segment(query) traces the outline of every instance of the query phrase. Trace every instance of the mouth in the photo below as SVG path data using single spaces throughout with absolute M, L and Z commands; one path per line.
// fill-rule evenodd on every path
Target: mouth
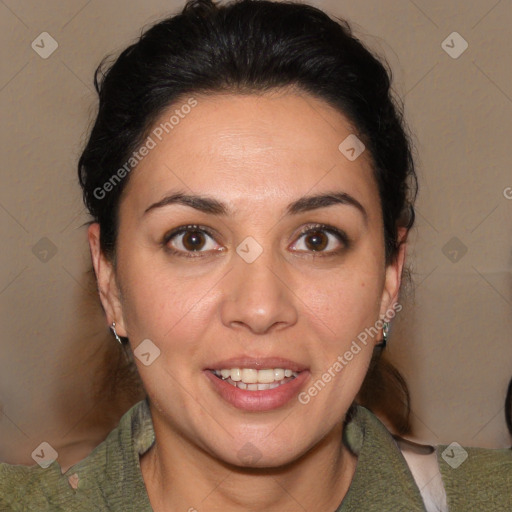
M 305 384 L 310 374 L 307 368 L 291 361 L 279 358 L 265 359 L 257 359 L 239 358 L 221 362 L 205 369 L 203 373 L 209 380 L 216 395 L 233 407 L 247 411 L 259 412 L 272 410 L 289 405 Z

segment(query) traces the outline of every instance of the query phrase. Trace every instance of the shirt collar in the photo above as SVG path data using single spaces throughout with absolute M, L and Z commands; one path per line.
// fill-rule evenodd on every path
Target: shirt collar
M 379 511 L 392 510 L 425 511 L 423 501 L 405 460 L 388 430 L 370 411 L 361 406 L 354 406 L 346 422 L 343 436 L 345 444 L 358 458 L 356 470 L 347 494 L 336 512 L 347 512 L 351 510 Z M 82 474 L 82 480 L 87 478 L 86 471 L 92 471 L 95 466 L 103 468 L 103 474 L 93 475 L 102 481 L 102 490 L 108 503 L 115 503 L 117 507 L 133 507 L 135 503 L 139 511 L 152 511 L 140 467 L 139 458 L 155 443 L 155 435 L 149 405 L 149 399 L 147 398 L 136 404 L 123 415 L 117 428 L 111 432 L 105 442 L 105 449 L 100 456 L 107 459 L 97 466 L 88 458 L 69 469 L 64 475 L 69 476 L 75 473 Z M 90 455 L 94 457 L 96 450 Z

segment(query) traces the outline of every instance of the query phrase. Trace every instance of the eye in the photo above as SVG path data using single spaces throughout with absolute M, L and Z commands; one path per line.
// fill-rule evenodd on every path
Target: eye
M 326 253 L 325 256 L 337 254 L 345 249 L 349 248 L 349 240 L 347 235 L 342 231 L 334 227 L 321 224 L 307 225 L 300 233 L 299 242 L 302 242 L 302 247 L 291 249 L 297 251 L 315 252 Z
M 187 225 L 178 227 L 165 235 L 162 241 L 162 245 L 172 254 L 182 257 L 188 258 L 205 257 L 207 252 L 225 250 L 216 246 L 213 233 L 207 227 L 196 225 Z M 322 253 L 319 255 L 328 256 L 336 255 L 349 247 L 350 243 L 347 235 L 342 231 L 334 227 L 321 224 L 305 226 L 300 232 L 299 241 L 304 247 L 295 247 L 291 250 L 296 252 L 317 253 Z
M 216 245 L 208 241 L 209 238 L 213 242 L 213 236 L 207 228 L 196 225 L 188 225 L 179 227 L 166 234 L 162 242 L 169 252 L 176 255 L 190 258 L 203 256 L 199 254 L 193 255 L 190 253 L 201 253 L 216 250 Z

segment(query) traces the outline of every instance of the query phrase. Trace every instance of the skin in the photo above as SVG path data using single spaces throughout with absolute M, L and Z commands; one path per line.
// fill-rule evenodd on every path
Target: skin
M 374 325 L 397 300 L 404 256 L 404 246 L 390 265 L 386 265 L 380 200 L 367 151 L 351 162 L 337 148 L 353 130 L 343 114 L 313 96 L 290 89 L 257 95 L 225 94 L 195 96 L 199 104 L 145 157 L 131 175 L 121 200 L 116 266 L 100 250 L 98 224 L 89 226 L 91 254 L 108 323 L 115 321 L 119 336 L 128 336 L 133 350 L 145 339 L 150 339 L 162 353 L 149 367 L 135 359 L 150 402 L 157 443 L 141 458 L 141 469 L 153 510 L 219 510 L 316 511 L 335 510 L 346 493 L 358 462 L 341 441 L 342 422 L 363 381 L 374 346 L 381 338 L 376 336 L 305 406 L 295 398 L 281 408 L 264 412 L 243 412 L 222 399 L 202 372 L 213 362 L 241 355 L 287 358 L 307 366 L 309 375 L 302 392 L 321 376 L 366 328 Z M 212 196 L 234 210 L 230 215 L 216 217 L 177 203 L 143 213 L 151 205 L 176 191 Z M 285 216 L 285 206 L 303 196 L 342 190 L 363 205 L 367 218 L 353 205 L 339 204 Z M 196 223 L 214 229 L 214 237 L 204 234 L 200 258 L 188 258 L 182 235 L 167 243 L 185 256 L 172 255 L 161 241 L 172 228 Z M 351 241 L 348 246 L 325 230 L 319 235 L 324 256 L 299 229 L 316 222 L 344 230 Z M 250 265 L 236 253 L 236 247 L 249 235 L 263 247 L 263 253 Z M 248 442 L 258 450 L 259 458 L 251 464 L 242 462 L 237 453 Z M 156 124 L 170 116 L 166 112 Z

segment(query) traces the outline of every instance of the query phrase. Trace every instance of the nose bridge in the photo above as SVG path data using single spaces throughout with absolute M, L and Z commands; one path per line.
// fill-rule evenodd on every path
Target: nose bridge
M 226 325 L 231 327 L 242 324 L 251 330 L 260 333 L 265 332 L 278 323 L 282 326 L 296 323 L 297 313 L 293 295 L 288 287 L 283 265 L 279 265 L 280 259 L 271 247 L 264 247 L 252 237 L 247 237 L 236 247 L 236 254 L 233 254 L 233 270 L 229 275 L 228 283 L 225 287 L 221 310 L 222 321 Z
M 278 276 L 280 271 L 277 256 L 270 246 L 266 246 L 265 248 L 252 237 L 247 237 L 236 249 L 236 256 L 233 256 L 233 263 L 235 267 L 242 290 L 245 288 L 251 295 L 255 296 L 259 290 L 264 291 L 267 297 L 277 294 L 280 295 L 280 288 L 283 284 Z M 248 285 L 244 287 L 244 282 Z M 238 294 L 241 290 L 237 290 Z

